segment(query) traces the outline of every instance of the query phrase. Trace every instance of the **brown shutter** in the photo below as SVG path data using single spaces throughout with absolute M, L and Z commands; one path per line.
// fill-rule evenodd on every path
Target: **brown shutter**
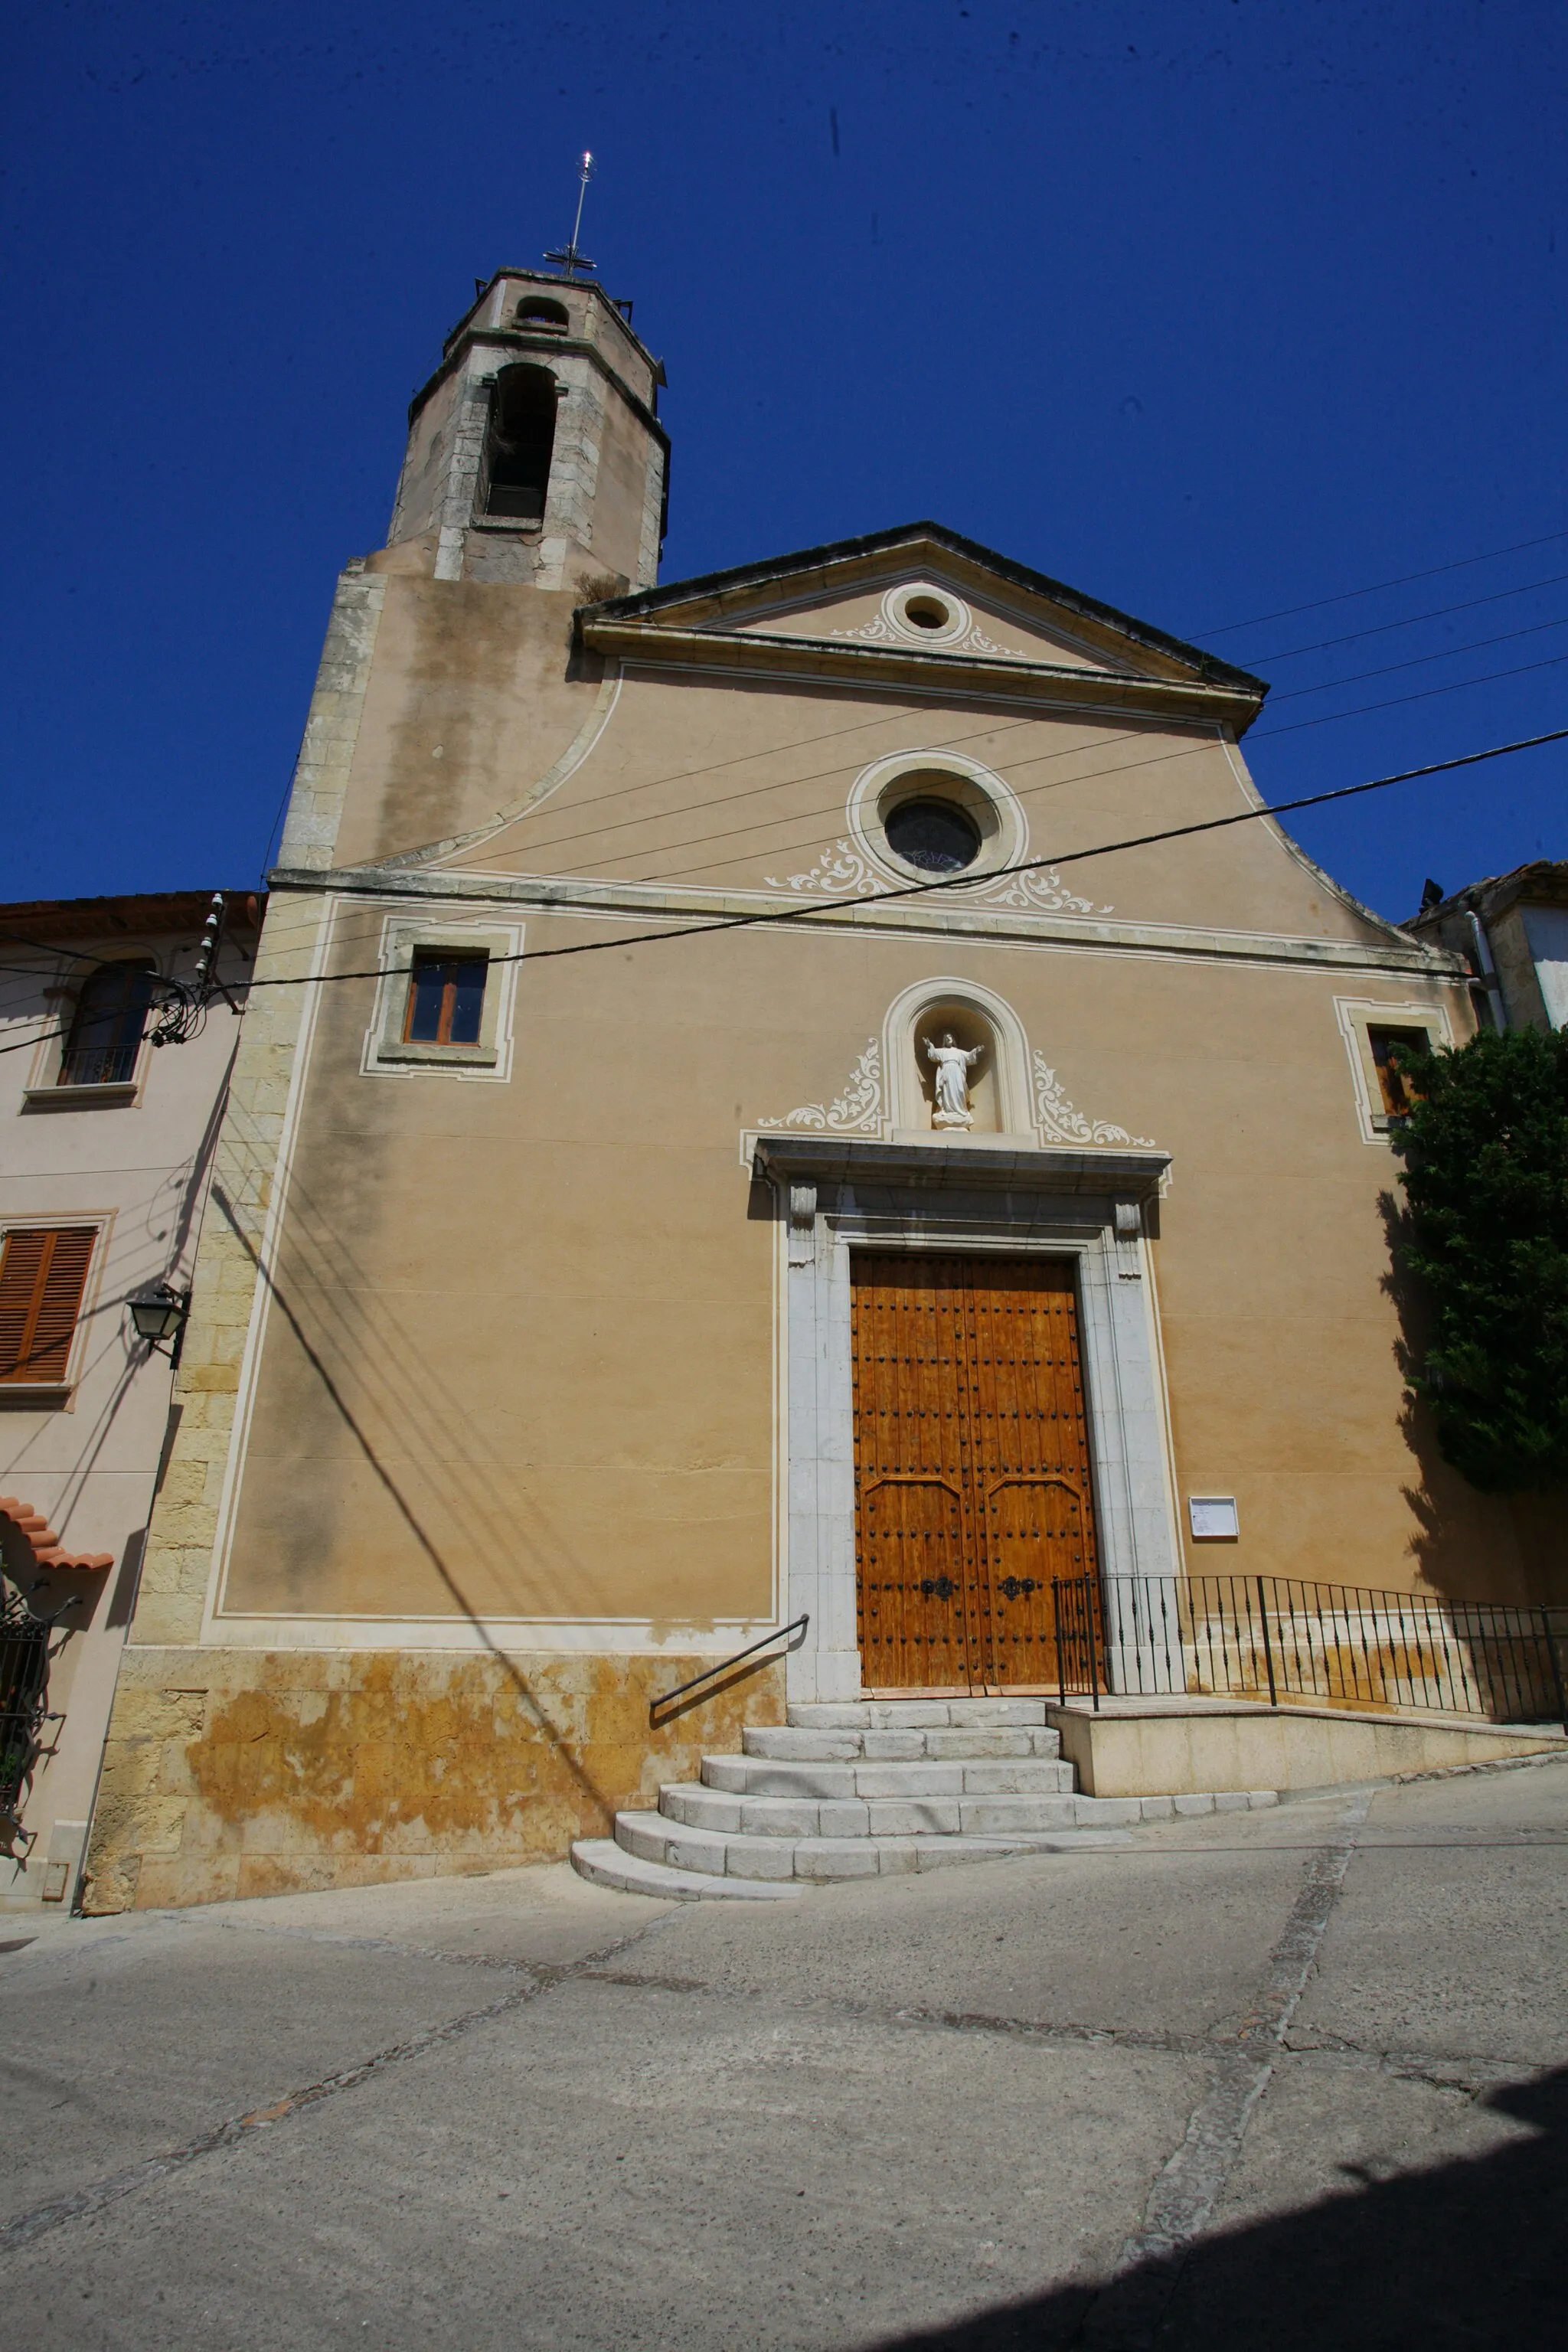
M 71 1343 L 96 1236 L 94 1228 L 75 1227 L 65 1229 L 18 1229 L 6 1234 L 0 1255 L 0 1382 L 37 1384 L 64 1383 Z

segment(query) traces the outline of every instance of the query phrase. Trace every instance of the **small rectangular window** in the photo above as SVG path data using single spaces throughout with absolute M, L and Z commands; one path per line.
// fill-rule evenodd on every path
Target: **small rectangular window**
M 479 1043 L 488 961 L 488 956 L 462 956 L 448 952 L 426 951 L 414 956 L 403 1035 L 404 1042 L 461 1045 Z
M 1369 1025 L 1367 1034 L 1376 1073 L 1384 1115 L 1391 1118 L 1406 1117 L 1419 1093 L 1408 1071 L 1400 1067 L 1394 1057 L 1396 1048 L 1410 1055 L 1423 1055 L 1430 1050 L 1431 1040 L 1426 1029 Z
M 94 1228 L 74 1227 L 63 1229 L 20 1228 L 8 1231 L 0 1250 L 0 1384 L 63 1385 L 96 1235 Z

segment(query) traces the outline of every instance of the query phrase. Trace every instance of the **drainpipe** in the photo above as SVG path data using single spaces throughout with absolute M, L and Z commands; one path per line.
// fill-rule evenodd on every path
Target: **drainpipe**
M 1486 992 L 1493 1027 L 1500 1032 L 1507 1030 L 1510 1024 L 1501 985 L 1486 930 L 1473 904 L 1467 910 L 1475 959 L 1480 976 L 1480 983 Z

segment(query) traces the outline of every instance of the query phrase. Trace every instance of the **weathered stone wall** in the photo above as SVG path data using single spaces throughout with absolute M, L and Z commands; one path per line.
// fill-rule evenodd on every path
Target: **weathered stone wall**
M 739 1748 L 741 1725 L 784 1720 L 784 1666 L 772 1661 L 749 1670 L 659 1730 L 649 1729 L 649 1702 L 713 1662 L 677 1655 L 508 1657 L 436 1652 L 141 1648 L 126 1653 L 88 1860 L 83 1905 L 92 1914 L 485 1870 L 563 1857 L 574 1837 L 606 1834 L 618 1806 L 656 1806 L 660 1782 L 696 1778 L 702 1753 Z

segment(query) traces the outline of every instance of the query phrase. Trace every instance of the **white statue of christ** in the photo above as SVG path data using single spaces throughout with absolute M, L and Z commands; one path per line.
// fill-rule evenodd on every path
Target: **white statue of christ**
M 956 1045 L 951 1031 L 946 1031 L 939 1044 L 927 1039 L 925 1046 L 926 1056 L 935 1066 L 933 1126 L 939 1129 L 969 1129 L 974 1122 L 969 1102 L 968 1076 L 984 1053 L 983 1045 L 966 1050 Z

